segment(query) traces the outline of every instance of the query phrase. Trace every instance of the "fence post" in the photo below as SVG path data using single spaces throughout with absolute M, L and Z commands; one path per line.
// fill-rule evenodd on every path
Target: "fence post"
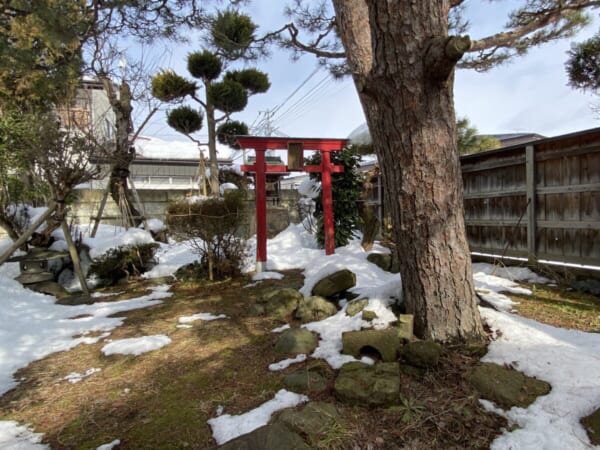
M 527 217 L 527 245 L 528 261 L 531 263 L 535 262 L 537 258 L 536 245 L 536 212 L 535 195 L 536 191 L 535 168 L 535 153 L 533 144 L 526 146 L 526 183 Z

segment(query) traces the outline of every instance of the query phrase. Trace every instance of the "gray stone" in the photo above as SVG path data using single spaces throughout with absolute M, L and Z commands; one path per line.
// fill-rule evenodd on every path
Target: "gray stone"
M 296 309 L 299 302 L 303 297 L 297 290 L 290 288 L 278 288 L 267 293 L 257 300 L 258 303 L 263 306 L 265 310 L 265 314 L 279 318 L 285 319 L 291 315 Z
M 592 445 L 600 445 L 600 408 L 593 412 L 592 414 L 581 419 L 581 423 L 586 431 Z
M 297 450 L 310 448 L 298 434 L 293 432 L 281 423 L 275 423 L 273 424 L 264 426 L 230 441 L 217 448 L 227 450 Z
M 338 310 L 336 306 L 322 297 L 316 296 L 311 296 L 300 300 L 296 311 L 294 317 L 304 323 L 322 320 L 337 313 Z
M 313 352 L 317 346 L 318 341 L 316 335 L 304 328 L 291 328 L 282 332 L 277 341 L 274 349 L 277 353 L 290 354 L 309 354 Z
M 426 368 L 430 368 L 437 365 L 442 352 L 442 348 L 440 344 L 432 341 L 414 341 L 406 344 L 403 349 L 402 354 L 407 363 L 416 367 Z
M 43 281 L 26 286 L 31 290 L 53 296 L 60 300 L 68 298 L 70 295 L 68 291 L 58 283 L 54 281 Z
M 377 253 L 372 253 L 368 255 L 367 260 L 380 268 L 385 271 L 389 271 L 392 263 L 392 258 L 391 254 Z
M 352 355 L 356 358 L 359 358 L 370 351 L 376 350 L 380 355 L 382 360 L 386 362 L 393 362 L 397 360 L 397 356 L 400 346 L 400 342 L 396 328 L 389 328 L 382 330 L 375 330 L 371 329 L 355 331 L 351 331 L 342 333 L 342 337 L 343 353 Z
M 351 301 L 348 305 L 346 310 L 346 314 L 349 316 L 354 316 L 360 312 L 365 308 L 368 303 L 368 299 L 361 299 L 359 300 Z
M 334 405 L 330 403 L 320 402 L 310 402 L 305 407 L 300 410 L 287 409 L 280 413 L 276 420 L 276 423 L 282 423 L 294 432 L 308 436 L 309 441 L 314 444 L 318 442 L 320 437 L 324 436 L 340 420 L 340 416 Z
M 319 393 L 325 391 L 328 387 L 329 381 L 332 377 L 332 372 L 328 365 L 319 360 L 312 362 L 306 367 L 289 374 L 284 378 L 283 383 L 286 388 L 291 391 L 301 393 Z
M 334 386 L 336 397 L 343 402 L 356 405 L 375 406 L 389 406 L 398 402 L 400 389 L 399 367 L 398 363 L 380 363 L 372 366 L 358 362 L 351 362 L 342 366 Z
M 472 371 L 469 377 L 470 384 L 480 393 L 483 398 L 490 400 L 502 407 L 508 409 L 514 406 L 526 407 L 535 401 L 538 396 L 548 394 L 552 387 L 546 382 L 533 378 L 529 377 L 518 371 L 506 367 L 491 363 L 483 363 Z
M 341 293 L 355 286 L 356 284 L 356 277 L 354 273 L 347 269 L 343 269 L 321 279 L 312 289 L 312 295 L 315 295 L 323 297 L 331 297 Z

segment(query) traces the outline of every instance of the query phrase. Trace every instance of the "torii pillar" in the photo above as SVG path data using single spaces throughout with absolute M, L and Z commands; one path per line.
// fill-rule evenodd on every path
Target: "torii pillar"
M 285 172 L 297 170 L 309 172 L 320 172 L 322 176 L 322 195 L 324 215 L 325 247 L 326 255 L 332 255 L 335 251 L 333 207 L 331 173 L 343 172 L 344 166 L 332 165 L 330 155 L 332 151 L 341 151 L 347 143 L 347 139 L 291 138 L 248 136 L 237 136 L 238 142 L 243 149 L 254 148 L 256 155 L 255 164 L 241 166 L 242 172 L 253 172 L 255 176 L 255 190 L 257 241 L 256 272 L 266 271 L 267 253 L 266 177 L 266 172 Z M 292 167 L 285 165 L 265 165 L 265 151 L 270 150 L 290 149 L 291 145 L 300 146 L 301 153 L 305 150 L 315 150 L 321 152 L 321 164 L 308 166 Z

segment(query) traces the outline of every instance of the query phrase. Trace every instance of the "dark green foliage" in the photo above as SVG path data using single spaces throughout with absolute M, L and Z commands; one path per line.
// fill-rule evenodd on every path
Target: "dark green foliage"
M 217 139 L 220 143 L 228 146 L 234 149 L 239 149 L 240 147 L 237 141 L 235 136 L 244 135 L 248 135 L 249 131 L 247 126 L 245 123 L 238 121 L 229 121 L 222 124 L 218 127 L 216 131 L 217 135 Z
M 167 119 L 167 123 L 174 129 L 184 134 L 188 135 L 201 129 L 203 118 L 201 112 L 187 106 L 181 106 L 168 112 Z
M 460 156 L 461 155 L 471 154 L 493 149 L 498 148 L 502 145 L 500 143 L 497 139 L 487 136 L 477 134 L 477 129 L 471 125 L 467 118 L 457 119 L 457 145 Z
M 197 201 L 182 201 L 171 203 L 167 210 L 167 225 L 172 233 L 189 241 L 194 251 L 198 253 L 201 257 L 199 269 L 211 280 L 230 277 L 239 275 L 245 252 L 245 243 L 238 235 L 245 219 L 244 211 L 246 204 L 244 191 L 227 191 L 222 198 L 212 197 L 208 199 Z
M 344 172 L 332 174 L 332 189 L 335 236 L 335 247 L 346 246 L 350 239 L 355 236 L 355 232 L 360 228 L 361 222 L 358 204 L 362 191 L 362 180 L 357 171 L 361 156 L 351 147 L 346 147 L 344 151 L 330 152 L 332 164 L 344 166 Z M 317 239 L 320 245 L 324 247 L 324 232 L 322 196 L 318 196 L 315 200 L 316 206 L 314 214 L 318 221 L 317 230 Z M 320 152 L 315 152 L 311 157 L 305 158 L 305 165 L 318 165 L 322 161 Z M 321 182 L 321 173 L 310 173 L 310 178 Z
M 151 81 L 151 92 L 154 97 L 162 101 L 169 102 L 176 100 L 181 100 L 186 96 L 195 94 L 197 87 L 195 83 L 189 81 L 170 70 L 165 70 L 154 76 Z
M 248 100 L 248 93 L 240 83 L 230 79 L 224 79 L 223 81 L 209 85 L 207 88 L 208 101 L 215 106 L 215 108 L 227 113 L 237 112 L 243 110 L 247 104 Z
M 232 169 L 225 167 L 220 170 L 219 175 L 219 183 L 222 184 L 227 183 L 231 183 L 235 185 L 239 188 L 243 190 L 247 190 L 249 185 L 253 182 L 252 178 L 243 175 Z
M 237 71 L 228 71 L 225 76 L 225 79 L 231 79 L 238 82 L 252 94 L 267 92 L 271 85 L 267 74 L 251 67 L 250 69 L 246 69 Z
M 187 66 L 188 72 L 194 77 L 205 81 L 213 81 L 220 75 L 222 68 L 222 63 L 218 56 L 209 51 L 205 50 L 206 51 L 190 53 L 187 60 Z
M 211 30 L 212 45 L 218 49 L 219 55 L 226 59 L 233 60 L 242 58 L 254 40 L 254 33 L 257 27 L 252 21 L 250 17 L 235 10 L 229 9 L 218 13 L 212 25 Z
M 573 45 L 571 49 L 568 53 L 569 57 L 566 66 L 569 79 L 569 84 L 573 87 L 584 90 L 597 91 L 600 87 L 600 34 L 595 36 L 583 42 Z
M 148 243 L 129 246 L 124 246 L 111 249 L 106 253 L 93 261 L 88 274 L 97 276 L 105 285 L 112 285 L 123 278 L 140 275 L 150 268 L 154 261 L 154 255 L 159 246 L 157 243 Z

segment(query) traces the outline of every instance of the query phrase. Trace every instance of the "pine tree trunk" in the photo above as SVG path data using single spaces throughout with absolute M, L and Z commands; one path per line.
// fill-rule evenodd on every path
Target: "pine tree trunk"
M 208 135 L 209 157 L 210 176 L 209 181 L 210 189 L 213 196 L 220 196 L 219 169 L 217 160 L 216 137 L 216 130 L 215 109 L 213 105 L 207 103 L 206 111 Z
M 391 3 L 384 0 L 333 0 L 343 41 L 379 160 L 389 204 L 400 262 L 404 301 L 409 312 L 415 314 L 415 333 L 420 337 L 445 342 L 481 340 L 484 334 L 476 303 L 469 250 L 466 238 L 463 212 L 462 181 L 455 139 L 455 118 L 453 102 L 453 70 L 465 40 L 447 36 L 449 2 L 441 0 L 401 0 Z

